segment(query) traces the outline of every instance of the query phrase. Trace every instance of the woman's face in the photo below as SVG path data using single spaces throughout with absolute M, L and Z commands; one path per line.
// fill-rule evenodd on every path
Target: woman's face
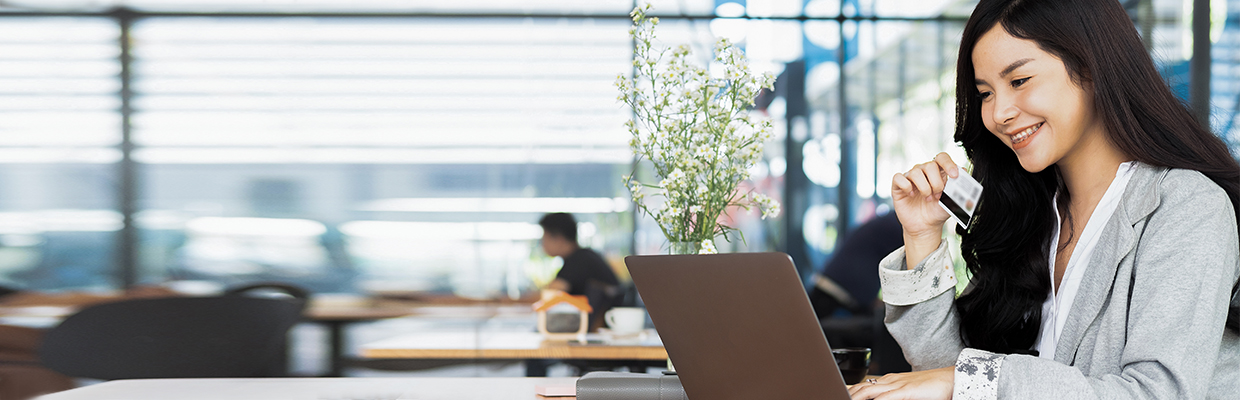
M 1101 121 L 1095 118 L 1091 93 L 1074 83 L 1064 63 L 1056 57 L 1042 50 L 1035 42 L 1010 36 L 1001 26 L 996 25 L 977 42 L 972 54 L 976 85 L 982 100 L 981 115 L 986 128 L 1014 151 L 1024 169 L 1030 172 L 1039 172 L 1053 164 L 1069 163 L 1087 156 L 1104 138 Z

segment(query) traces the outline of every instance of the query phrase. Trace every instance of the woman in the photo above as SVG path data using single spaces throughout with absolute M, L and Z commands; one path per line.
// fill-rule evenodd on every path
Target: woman
M 973 174 L 985 187 L 970 226 L 962 231 L 962 254 L 972 275 L 968 288 L 957 300 L 954 277 L 940 228 L 949 216 L 936 205 L 947 178 L 959 176 L 956 163 L 944 154 L 893 178 L 893 202 L 903 227 L 904 245 L 880 264 L 888 326 L 917 372 L 884 376 L 850 388 L 854 399 L 1110 398 L 1143 399 L 1235 398 L 1240 391 L 1240 338 L 1230 305 L 1240 273 L 1240 246 L 1235 209 L 1240 198 L 1240 168 L 1221 141 L 1199 125 L 1162 82 L 1126 13 L 1116 0 L 982 0 L 965 26 L 957 63 L 957 138 L 973 165 Z

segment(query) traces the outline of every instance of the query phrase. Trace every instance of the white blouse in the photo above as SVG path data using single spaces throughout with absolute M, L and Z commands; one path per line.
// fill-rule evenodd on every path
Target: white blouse
M 1035 348 L 1041 358 L 1054 359 L 1057 344 L 1085 271 L 1088 267 L 1090 257 L 1100 238 L 1101 233 L 1121 201 L 1128 182 L 1138 162 L 1130 161 L 1120 165 L 1113 180 L 1089 218 L 1082 232 L 1079 232 L 1077 243 L 1067 265 L 1057 294 L 1054 285 L 1055 264 L 1058 240 L 1053 241 L 1049 251 L 1049 269 L 1052 285 L 1042 309 L 1042 321 L 1038 340 Z M 1054 238 L 1059 238 L 1062 221 L 1058 212 L 1057 201 L 1052 201 L 1057 221 Z

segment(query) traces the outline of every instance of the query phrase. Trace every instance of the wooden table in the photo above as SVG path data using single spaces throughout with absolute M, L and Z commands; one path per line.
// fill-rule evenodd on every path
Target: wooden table
M 429 304 L 413 302 L 373 302 L 357 305 L 321 305 L 311 301 L 305 312 L 305 319 L 310 322 L 322 324 L 328 329 L 329 345 L 329 369 L 326 377 L 341 377 L 346 363 L 344 352 L 346 337 L 345 329 L 348 324 L 411 316 L 422 318 L 437 318 L 441 317 L 468 318 L 484 321 L 499 315 L 515 313 L 530 313 L 529 305 L 521 304 L 475 303 L 446 305 L 442 304 Z
M 305 309 L 304 319 L 308 322 L 323 324 L 328 329 L 328 339 L 329 363 L 327 376 L 332 377 L 342 376 L 345 360 L 344 354 L 345 327 L 351 323 L 366 322 L 418 314 L 417 306 L 397 307 L 392 306 L 380 307 L 366 305 L 354 306 L 332 306 L 326 307 L 311 305 Z M 52 328 L 66 317 L 80 309 L 80 306 L 32 306 L 0 307 L 0 324 L 13 325 L 43 329 Z
M 483 329 L 474 331 L 426 332 L 414 333 L 364 345 L 361 350 L 361 357 L 379 359 L 460 359 L 493 360 L 556 359 L 636 361 L 666 361 L 668 356 L 657 333 L 651 330 L 639 337 L 613 339 L 605 335 L 589 334 L 587 344 L 574 341 L 546 341 L 538 332 L 492 331 Z
M 481 322 L 499 315 L 508 315 L 516 313 L 531 313 L 529 305 L 504 303 L 473 303 L 451 304 L 407 302 L 369 302 L 353 305 L 321 305 L 311 301 L 305 311 L 304 319 L 308 322 L 321 324 L 328 329 L 328 341 L 329 361 L 327 377 L 342 377 L 346 361 L 344 350 L 346 338 L 345 329 L 349 324 L 409 316 L 432 318 L 446 317 L 475 319 Z M 37 328 L 52 328 L 61 320 L 79 309 L 81 305 L 40 305 L 25 304 L 16 306 L 0 306 L 0 323 Z
M 383 319 L 403 317 L 413 314 L 413 310 L 408 308 L 381 308 L 361 306 L 357 307 L 314 307 L 312 302 L 312 306 L 307 308 L 304 315 L 307 321 L 324 325 L 328 331 L 328 368 L 327 377 L 342 377 L 345 364 L 344 345 L 346 336 L 345 331 L 346 326 L 353 323 L 374 321 Z
M 26 327 L 44 329 L 52 327 L 69 315 L 77 311 L 78 307 L 68 306 L 58 306 L 50 305 L 48 306 L 0 306 L 0 324 Z
M 535 394 L 535 385 L 575 385 L 576 378 L 269 378 L 265 379 L 172 379 L 111 381 L 44 396 L 38 400 L 301 400 L 345 400 L 354 399 L 377 400 L 521 400 L 576 399 L 572 397 L 545 397 Z

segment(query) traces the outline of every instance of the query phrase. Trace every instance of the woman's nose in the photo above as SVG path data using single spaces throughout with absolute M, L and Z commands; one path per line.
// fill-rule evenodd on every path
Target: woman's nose
M 1001 126 L 1005 125 L 1013 121 L 1020 114 L 1019 110 L 1015 105 L 1011 98 L 1007 96 L 1000 96 L 996 94 L 995 105 L 992 118 L 995 123 Z

